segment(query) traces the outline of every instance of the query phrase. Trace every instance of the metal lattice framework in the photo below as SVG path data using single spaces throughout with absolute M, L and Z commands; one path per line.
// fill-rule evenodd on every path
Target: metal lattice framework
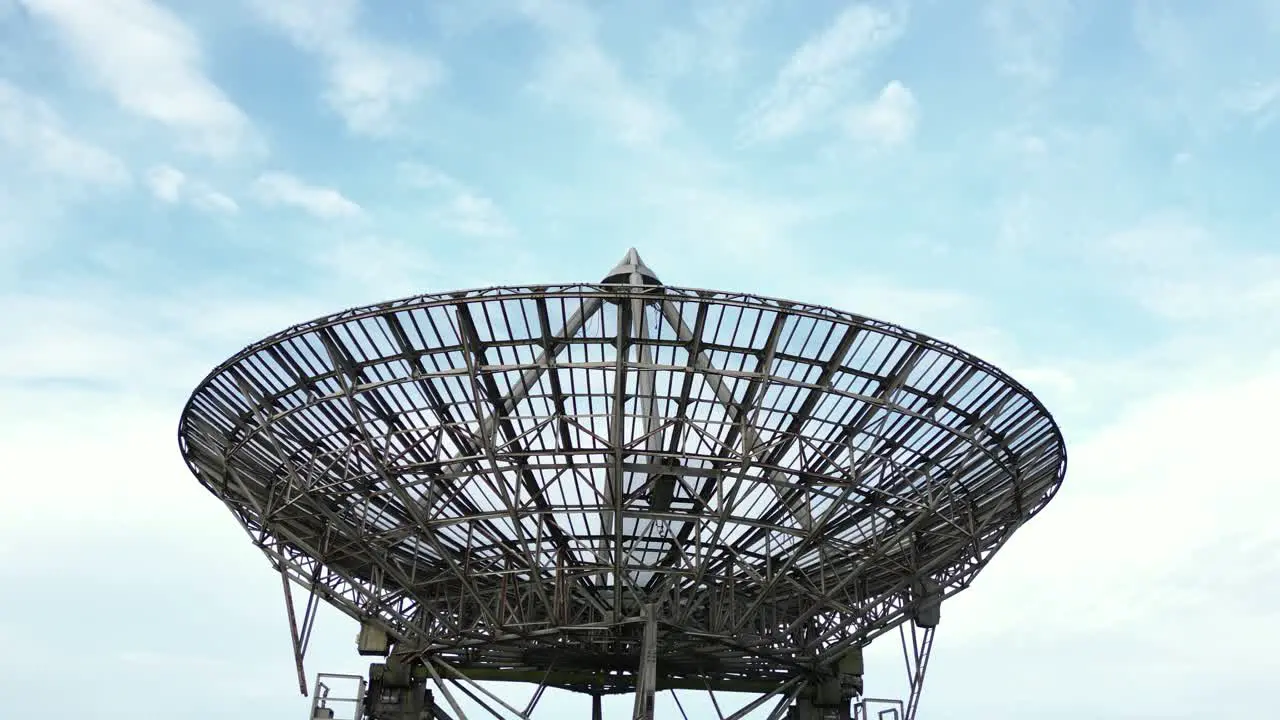
M 965 588 L 1010 535 L 1049 501 L 1062 481 L 1066 460 L 1063 439 L 1048 412 L 1027 390 L 995 368 L 947 344 L 887 323 L 822 307 L 740 294 L 663 286 L 633 252 L 602 284 L 495 288 L 421 296 L 347 311 L 292 328 L 249 347 L 216 369 L 194 393 L 181 419 L 180 448 L 199 481 L 225 503 L 279 569 L 352 617 L 384 627 L 398 642 L 398 651 L 446 661 L 475 679 L 523 679 L 595 693 L 632 690 L 648 613 L 656 614 L 658 659 L 652 686 L 774 691 L 909 618 L 926 585 L 941 597 Z

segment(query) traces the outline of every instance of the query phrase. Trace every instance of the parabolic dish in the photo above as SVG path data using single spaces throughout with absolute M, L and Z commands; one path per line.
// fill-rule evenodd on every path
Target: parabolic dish
M 458 667 L 526 670 L 633 667 L 643 606 L 658 608 L 664 676 L 696 675 L 715 685 L 787 678 L 903 622 L 925 592 L 949 594 L 964 588 L 1010 534 L 1045 505 L 1060 485 L 1067 462 L 1063 440 L 1050 415 L 1027 390 L 997 369 L 949 345 L 884 322 L 821 307 L 742 294 L 662 286 L 633 252 L 604 284 L 495 288 L 427 295 L 354 309 L 291 328 L 247 348 L 215 370 L 191 397 L 180 426 L 181 450 L 200 483 L 226 503 L 274 564 L 351 616 L 382 625 L 404 648 L 447 655 Z

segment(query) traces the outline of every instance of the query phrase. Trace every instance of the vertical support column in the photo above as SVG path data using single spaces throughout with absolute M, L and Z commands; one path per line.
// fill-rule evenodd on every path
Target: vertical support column
M 925 675 L 931 654 L 936 626 L 924 627 L 914 620 L 899 626 L 904 656 L 909 682 L 909 697 L 903 714 L 904 720 L 915 720 Z
M 295 609 L 291 591 L 289 576 L 285 565 L 281 563 L 279 568 L 283 585 L 284 601 L 286 606 L 287 618 L 289 626 L 296 669 L 300 692 L 305 697 L 310 695 L 306 679 L 304 665 L 304 652 L 295 613 Z
M 904 720 L 914 720 L 918 708 L 923 684 L 932 649 L 934 634 L 940 621 L 940 607 L 943 597 L 943 590 L 938 583 L 929 578 L 923 578 L 915 583 L 912 588 L 913 602 L 910 621 L 899 625 L 899 630 L 909 682 L 910 693 L 904 713 Z
M 632 720 L 654 720 L 654 700 L 656 680 L 657 636 L 656 614 L 656 604 L 650 603 L 643 607 L 644 628 L 639 667 L 636 675 L 635 702 Z
M 597 692 L 592 694 L 592 720 L 603 720 L 602 705 L 602 695 Z

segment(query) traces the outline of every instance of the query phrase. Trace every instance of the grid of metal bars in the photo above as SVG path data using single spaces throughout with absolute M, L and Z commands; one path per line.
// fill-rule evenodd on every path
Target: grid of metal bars
M 635 620 L 648 602 L 660 612 L 669 674 L 784 679 L 891 628 L 909 614 L 920 578 L 934 579 L 947 594 L 963 588 L 1009 535 L 1053 497 L 1065 473 L 1065 445 L 1051 417 L 1031 394 L 1003 373 L 952 346 L 883 322 L 820 307 L 733 293 L 613 284 L 498 288 L 423 296 L 352 310 L 289 329 L 248 348 L 215 370 L 192 396 L 179 429 L 182 452 L 199 480 L 225 503 L 278 566 L 352 616 L 382 623 L 407 646 L 449 655 L 462 666 L 541 668 L 568 654 L 593 659 L 636 651 Z M 682 669 L 675 656 L 697 658 L 696 669 Z

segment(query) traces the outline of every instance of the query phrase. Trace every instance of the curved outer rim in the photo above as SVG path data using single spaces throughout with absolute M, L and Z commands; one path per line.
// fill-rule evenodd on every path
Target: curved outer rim
M 869 324 L 881 331 L 925 346 L 981 369 L 1025 398 L 1050 425 L 1060 458 L 1056 479 L 1041 503 L 1020 521 L 1009 527 L 1004 539 L 991 550 L 997 551 L 1016 529 L 1040 513 L 1057 494 L 1065 480 L 1068 458 L 1065 438 L 1057 421 L 1036 394 L 999 367 L 952 344 L 896 324 L 822 305 L 748 293 L 667 285 L 639 288 L 623 284 L 589 283 L 566 284 L 504 285 L 421 294 L 354 307 L 293 325 L 247 346 L 211 370 L 195 389 L 184 405 L 178 428 L 179 448 L 185 462 L 200 483 L 213 494 L 213 489 L 206 485 L 188 459 L 185 447 L 188 420 L 194 403 L 216 378 L 249 357 L 284 340 L 320 329 L 399 310 L 517 299 L 550 293 L 572 297 L 605 294 L 620 296 L 676 293 L 708 302 L 754 307 L 775 304 L 790 313 L 854 324 Z M 865 638 L 865 642 L 892 628 L 896 622 L 872 630 Z M 948 597 L 962 588 L 944 594 Z
M 380 314 L 391 307 L 426 307 L 452 303 L 475 302 L 486 299 L 484 294 L 509 292 L 513 295 L 496 295 L 493 299 L 510 299 L 518 292 L 533 293 L 558 292 L 571 294 L 614 290 L 620 294 L 632 292 L 630 286 L 618 284 L 575 283 L 564 284 L 492 286 L 407 296 L 396 299 L 354 307 L 293 325 L 249 345 L 218 365 L 203 378 L 184 404 L 178 429 L 179 440 L 184 439 L 186 423 L 195 399 L 220 375 L 245 359 L 284 340 L 310 331 Z M 678 286 L 646 287 L 642 292 L 646 294 L 660 293 L 670 290 L 700 295 L 721 296 L 739 298 L 738 302 L 755 301 L 785 305 L 789 312 L 830 313 L 847 322 L 871 322 L 886 330 L 925 344 L 988 372 L 1026 397 L 1051 424 L 1062 454 L 1061 473 L 1053 495 L 1064 479 L 1068 460 L 1065 438 L 1057 421 L 1036 394 L 999 367 L 950 343 L 930 335 L 893 323 L 827 306 L 755 294 Z

